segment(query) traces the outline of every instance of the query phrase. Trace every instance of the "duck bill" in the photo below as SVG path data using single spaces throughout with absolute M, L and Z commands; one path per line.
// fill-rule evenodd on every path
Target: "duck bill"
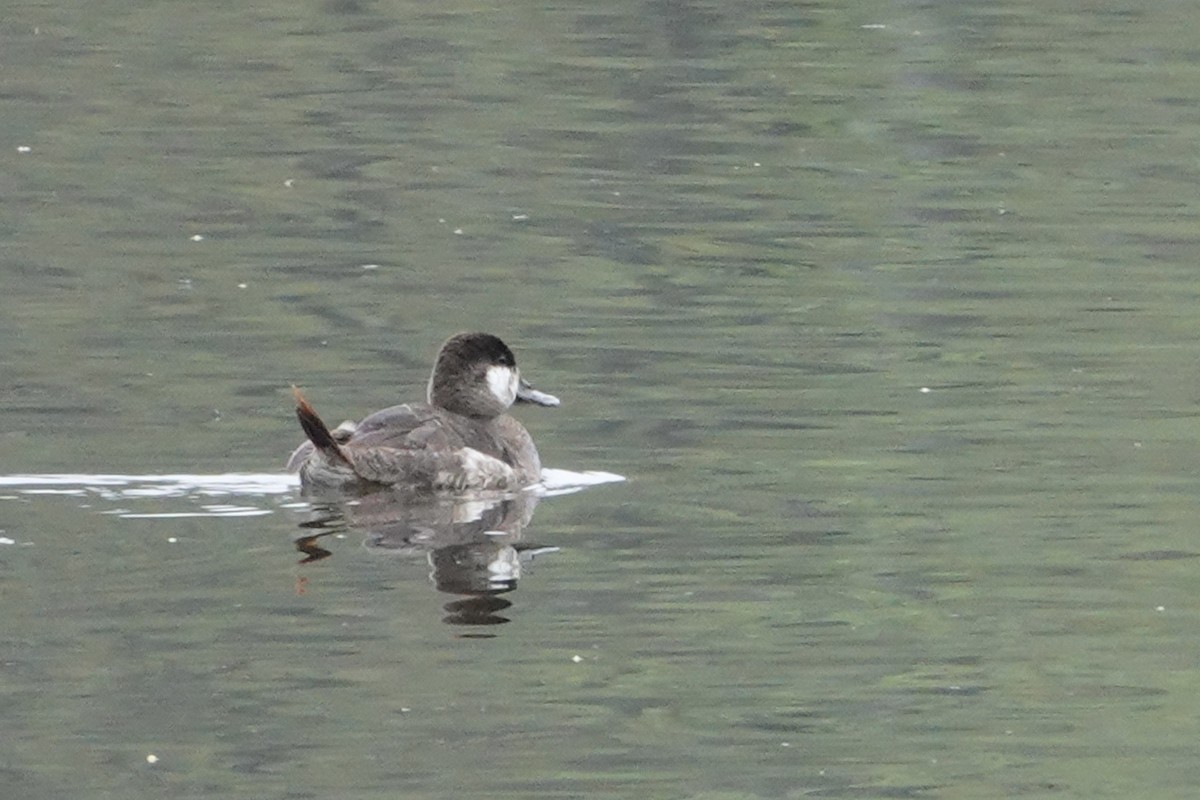
M 546 407 L 556 407 L 560 405 L 560 400 L 555 396 L 538 390 L 534 388 L 525 380 L 521 379 L 518 384 L 516 399 L 517 402 L 528 403 Z

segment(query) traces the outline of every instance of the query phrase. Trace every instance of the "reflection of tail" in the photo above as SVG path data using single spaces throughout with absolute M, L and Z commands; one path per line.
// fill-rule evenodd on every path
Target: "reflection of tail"
M 348 464 L 349 461 L 327 426 L 297 388 L 293 385 L 293 394 L 297 405 L 296 412 L 299 422 L 307 437 L 318 450 L 330 458 Z

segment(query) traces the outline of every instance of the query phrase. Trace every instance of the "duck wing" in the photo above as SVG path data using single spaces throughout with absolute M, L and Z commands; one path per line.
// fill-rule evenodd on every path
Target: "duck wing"
M 467 418 L 448 414 L 427 404 L 406 404 L 391 407 L 374 413 L 360 422 L 353 434 L 342 448 L 356 475 L 368 481 L 384 484 L 399 484 L 417 487 L 457 488 L 503 485 L 512 481 L 512 469 L 502 459 L 505 452 L 487 428 Z

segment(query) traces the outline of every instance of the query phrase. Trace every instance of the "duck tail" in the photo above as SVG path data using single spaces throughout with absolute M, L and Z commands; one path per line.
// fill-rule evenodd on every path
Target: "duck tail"
M 301 426 L 305 433 L 316 449 L 330 458 L 349 465 L 349 460 L 336 440 L 333 434 L 298 388 L 293 386 L 293 393 L 296 403 L 296 414 Z

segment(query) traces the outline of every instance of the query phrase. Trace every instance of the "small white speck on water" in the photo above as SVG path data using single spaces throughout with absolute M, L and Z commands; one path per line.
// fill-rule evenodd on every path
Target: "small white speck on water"
M 571 660 L 575 663 L 580 663 L 584 660 L 583 659 L 580 655 L 576 654 L 577 655 L 573 655 Z
M 439 224 L 446 224 L 446 219 L 442 218 L 439 218 L 438 221 Z
M 32 149 L 30 146 L 22 145 L 16 148 L 18 153 L 30 153 Z
M 0 536 L 0 545 L 11 545 L 17 543 L 13 539 L 6 537 Z
M 203 241 L 206 238 L 200 234 L 196 234 L 190 237 L 190 241 L 197 242 Z
M 1156 607 L 1156 611 L 1161 613 L 1166 611 L 1165 610 L 1165 606 L 1161 605 L 1157 606 Z
M 931 392 L 933 390 L 929 387 L 921 387 L 919 391 L 921 392 L 919 393 L 927 394 Z
M 511 216 L 513 221 L 525 221 L 529 219 L 529 215 L 525 214 L 515 214 Z
M 177 543 L 179 538 L 175 537 L 168 537 L 167 541 L 169 542 L 167 543 Z
M 361 269 L 366 270 L 375 270 L 379 269 L 380 264 L 370 263 L 361 265 Z
M 295 180 L 289 178 L 284 181 L 284 186 L 287 188 L 293 188 Z
M 755 168 L 761 167 L 761 163 L 759 162 L 753 162 L 753 167 L 757 167 Z
M 886 24 L 876 23 L 871 24 L 864 24 L 860 26 L 861 29 L 870 30 L 880 30 L 887 29 L 888 26 Z
M 245 289 L 249 287 L 247 283 L 237 283 L 237 288 L 241 289 Z
M 155 754 L 151 753 L 146 756 L 146 762 L 150 764 L 156 764 L 159 759 Z
M 463 235 L 464 232 L 462 228 L 457 228 L 452 232 L 456 235 Z

